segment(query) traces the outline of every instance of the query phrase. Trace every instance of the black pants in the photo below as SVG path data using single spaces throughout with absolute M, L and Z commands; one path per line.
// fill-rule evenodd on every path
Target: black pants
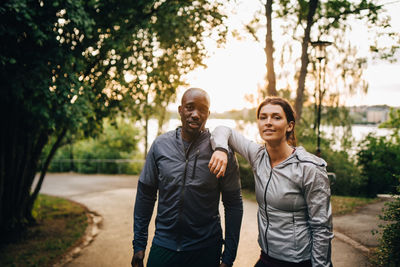
M 147 264 L 147 267 L 188 267 L 186 266 L 195 267 L 218 267 L 220 263 L 222 244 L 217 244 L 213 246 L 197 250 L 189 251 L 180 251 L 180 252 L 161 247 L 153 244 L 151 248 Z
M 297 263 L 289 262 L 281 260 L 276 259 L 269 256 L 262 251 L 261 252 L 260 258 L 258 261 L 255 265 L 254 267 L 312 267 L 311 260 L 308 260 Z

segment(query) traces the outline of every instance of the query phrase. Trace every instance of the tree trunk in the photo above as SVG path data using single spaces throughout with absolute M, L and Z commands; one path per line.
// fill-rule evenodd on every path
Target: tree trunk
M 167 110 L 162 107 L 160 107 L 160 110 L 163 109 L 159 115 L 158 120 L 158 125 L 157 136 L 161 135 L 162 133 L 162 129 L 166 119 Z
M 299 75 L 298 86 L 296 95 L 295 106 L 295 110 L 297 115 L 296 119 L 299 123 L 301 118 L 304 99 L 305 80 L 307 75 L 307 69 L 309 61 L 308 54 L 307 50 L 310 42 L 310 34 L 311 28 L 314 22 L 313 18 L 316 12 L 318 4 L 318 0 L 310 0 L 308 5 L 307 24 L 304 32 L 304 36 L 302 44 L 301 67 Z
M 164 124 L 169 118 L 169 114 L 167 110 L 167 107 L 171 101 L 172 97 L 172 95 L 171 95 L 167 97 L 167 98 L 164 105 L 160 103 L 159 106 L 160 112 L 158 116 L 158 125 L 157 136 L 161 135 L 162 133 L 162 129 Z
M 146 159 L 148 150 L 148 129 L 149 117 L 146 113 L 145 118 L 145 140 L 144 155 L 144 159 Z
M 74 161 L 73 146 L 73 140 L 71 136 L 68 139 L 69 152 L 69 156 L 70 162 L 69 171 L 71 172 L 75 171 L 75 165 L 73 159 Z
M 274 60 L 273 55 L 274 51 L 272 35 L 272 6 L 273 0 L 267 0 L 265 7 L 266 16 L 267 22 L 267 29 L 265 49 L 266 58 L 267 78 L 267 95 L 271 96 L 275 96 L 277 95 L 276 84 L 276 80 L 274 68 Z
M 7 111 L 6 119 L 1 130 L 1 156 L 2 154 L 0 177 L 1 184 L 0 193 L 0 235 L 4 241 L 22 234 L 28 222 L 25 213 L 29 198 L 31 188 L 37 168 L 40 155 L 48 139 L 48 132 L 42 128 L 40 121 L 26 120 L 27 115 L 18 100 L 4 105 Z
M 40 176 L 38 181 L 33 192 L 30 196 L 26 208 L 25 213 L 25 217 L 29 220 L 27 221 L 33 222 L 34 218 L 32 217 L 32 213 L 33 205 L 39 193 L 47 171 L 51 161 L 57 150 L 59 148 L 63 138 L 65 137 L 67 130 L 68 129 L 64 128 L 57 137 L 57 138 L 50 151 L 45 161 L 41 170 Z

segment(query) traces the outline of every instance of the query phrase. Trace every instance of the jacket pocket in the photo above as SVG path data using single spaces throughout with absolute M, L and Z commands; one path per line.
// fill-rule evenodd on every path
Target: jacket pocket
M 294 216 L 297 214 L 293 213 L 293 218 L 294 240 L 295 250 L 299 252 L 301 254 L 305 253 L 310 250 L 311 242 L 311 235 L 309 227 L 307 221 L 303 218 Z

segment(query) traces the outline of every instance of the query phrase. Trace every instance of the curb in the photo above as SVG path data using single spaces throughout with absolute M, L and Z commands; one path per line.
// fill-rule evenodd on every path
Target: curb
M 80 242 L 76 246 L 72 248 L 62 257 L 60 261 L 53 265 L 53 267 L 61 267 L 70 262 L 75 258 L 79 256 L 84 248 L 90 244 L 99 233 L 100 231 L 101 224 L 103 220 L 103 218 L 98 214 L 92 211 L 88 211 L 87 214 L 88 221 L 88 225 L 82 238 Z
M 367 255 L 370 253 L 370 249 L 356 241 L 352 239 L 346 235 L 336 231 L 334 231 L 334 236 L 341 240 L 342 241 L 350 245 L 356 249 L 357 249 L 363 253 L 363 254 Z
M 400 195 L 386 194 L 378 194 L 377 197 L 383 199 L 395 199 L 400 198 Z

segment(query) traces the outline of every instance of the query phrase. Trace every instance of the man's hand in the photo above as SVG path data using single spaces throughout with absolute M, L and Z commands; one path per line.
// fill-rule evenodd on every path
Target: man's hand
M 216 150 L 213 154 L 208 165 L 209 168 L 211 173 L 216 174 L 216 177 L 219 178 L 225 175 L 228 159 L 227 155 L 225 152 Z
M 133 267 L 143 267 L 144 251 L 142 250 L 143 251 L 139 251 L 134 254 L 132 258 L 131 265 Z

